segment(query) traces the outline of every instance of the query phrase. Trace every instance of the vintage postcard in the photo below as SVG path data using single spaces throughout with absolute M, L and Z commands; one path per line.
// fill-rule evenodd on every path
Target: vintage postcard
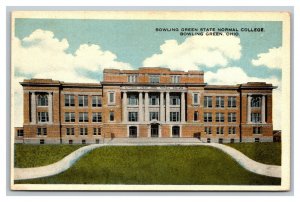
M 198 191 L 202 190 L 269 191 L 288 191 L 290 187 L 290 14 L 286 12 L 243 12 L 115 11 L 18 11 L 12 13 L 11 52 L 12 107 L 11 162 L 11 190 L 177 190 Z

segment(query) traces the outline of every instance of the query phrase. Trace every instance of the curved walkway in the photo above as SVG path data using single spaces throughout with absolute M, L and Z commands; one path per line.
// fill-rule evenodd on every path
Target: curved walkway
M 14 180 L 18 180 L 31 179 L 52 176 L 63 172 L 68 169 L 78 160 L 85 154 L 96 148 L 107 146 L 129 146 L 164 145 L 168 146 L 177 145 L 191 145 L 208 146 L 216 148 L 224 152 L 229 155 L 240 165 L 247 170 L 257 174 L 263 175 L 271 177 L 281 178 L 281 166 L 263 164 L 263 163 L 256 162 L 237 150 L 231 147 L 222 144 L 212 143 L 197 143 L 193 142 L 189 143 L 153 143 L 149 143 L 145 142 L 143 143 L 136 144 L 128 143 L 119 143 L 97 144 L 89 145 L 78 149 L 62 159 L 56 163 L 45 166 L 30 168 L 14 168 Z

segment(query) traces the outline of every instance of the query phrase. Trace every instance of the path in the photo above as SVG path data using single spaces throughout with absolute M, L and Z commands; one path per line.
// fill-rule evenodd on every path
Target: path
M 152 141 L 140 140 L 139 141 L 117 140 L 110 141 L 104 144 L 94 144 L 82 147 L 65 157 L 61 160 L 55 163 L 45 166 L 30 168 L 14 168 L 14 180 L 19 180 L 39 178 L 43 177 L 52 176 L 63 172 L 68 169 L 78 160 L 85 154 L 97 148 L 105 146 L 138 146 L 161 145 L 167 146 L 182 145 L 191 145 L 208 146 L 216 148 L 224 152 L 229 155 L 240 165 L 247 170 L 257 174 L 259 174 L 267 176 L 281 178 L 281 166 L 263 164 L 263 163 L 256 162 L 237 150 L 231 147 L 222 144 L 212 143 L 202 143 L 198 140 L 194 138 L 188 138 L 183 141 L 179 139 L 171 140 L 160 141 L 156 140 Z

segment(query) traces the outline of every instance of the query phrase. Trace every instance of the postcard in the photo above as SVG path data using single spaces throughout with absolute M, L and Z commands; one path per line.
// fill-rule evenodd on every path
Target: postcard
M 290 184 L 290 14 L 286 12 L 222 12 L 178 11 L 14 11 L 12 15 L 11 48 L 12 114 L 11 125 L 11 190 L 84 190 L 205 191 L 289 191 Z

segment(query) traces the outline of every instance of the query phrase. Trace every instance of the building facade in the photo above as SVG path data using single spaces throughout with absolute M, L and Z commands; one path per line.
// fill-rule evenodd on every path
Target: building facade
M 101 143 L 105 138 L 181 138 L 192 137 L 199 138 L 204 142 L 260 142 L 273 140 L 272 109 L 272 90 L 277 87 L 261 82 L 251 82 L 235 85 L 209 85 L 204 82 L 204 71 L 172 71 L 167 68 L 140 68 L 136 70 L 105 69 L 103 73 L 103 82 L 94 84 L 82 83 L 68 83 L 47 79 L 32 79 L 21 82 L 24 94 L 24 122 L 23 127 L 15 128 L 15 143 L 21 143 L 52 144 L 50 143 L 79 144 Z

